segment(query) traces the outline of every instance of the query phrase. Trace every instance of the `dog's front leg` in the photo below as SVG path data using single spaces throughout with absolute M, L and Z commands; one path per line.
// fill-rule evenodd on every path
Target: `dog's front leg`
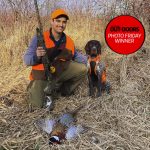
M 102 79 L 101 74 L 98 70 L 97 73 L 98 78 L 97 89 L 97 97 L 100 97 L 102 92 Z
M 105 85 L 105 89 L 108 95 L 109 93 L 110 95 L 110 89 L 111 87 L 109 82 L 106 82 Z
M 93 82 L 90 75 L 88 75 L 89 88 L 89 96 L 93 96 L 94 95 L 94 91 Z

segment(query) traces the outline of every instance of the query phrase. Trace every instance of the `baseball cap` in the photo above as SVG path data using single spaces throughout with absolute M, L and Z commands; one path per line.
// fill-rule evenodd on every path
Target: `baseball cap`
M 55 19 L 60 16 L 63 16 L 67 18 L 68 21 L 69 19 L 69 18 L 66 12 L 62 9 L 57 9 L 51 13 L 51 19 Z

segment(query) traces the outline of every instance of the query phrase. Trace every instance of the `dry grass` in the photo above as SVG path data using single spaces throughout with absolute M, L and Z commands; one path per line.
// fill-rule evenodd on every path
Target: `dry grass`
M 132 62 L 128 67 L 128 74 L 126 84 L 121 87 L 119 83 L 119 73 L 118 75 L 120 61 L 114 61 L 112 65 L 108 69 L 109 74 L 108 77 L 112 86 L 112 91 L 110 95 L 103 94 L 103 96 L 97 99 L 92 99 L 87 96 L 87 88 L 86 84 L 78 88 L 75 95 L 68 98 L 61 98 L 57 100 L 57 105 L 52 114 L 46 113 L 44 109 L 36 111 L 32 113 L 28 113 L 25 101 L 27 94 L 25 91 L 27 84 L 26 74 L 28 73 L 28 70 L 20 70 L 16 79 L 15 77 L 14 79 L 16 70 L 11 69 L 12 77 L 9 76 L 10 70 L 5 71 L 5 76 L 4 80 L 7 80 L 7 84 L 2 83 L 0 91 L 3 91 L 3 101 L 1 97 L 0 114 L 1 114 L 0 121 L 1 121 L 0 132 L 1 136 L 0 141 L 1 145 L 6 149 L 14 149 L 18 150 L 27 149 L 39 149 L 43 150 L 48 149 L 78 149 L 85 150 L 83 149 L 118 150 L 149 150 L 150 128 L 150 107 L 149 103 L 150 93 L 150 70 L 148 69 L 150 66 L 150 59 L 145 55 L 137 57 L 137 60 L 131 60 Z M 64 144 L 56 147 L 49 147 L 47 143 L 48 139 L 47 135 L 37 130 L 33 124 L 35 120 L 41 117 L 49 115 L 50 118 L 63 112 L 67 106 L 71 110 L 84 103 L 86 104 L 85 108 L 81 110 L 78 116 L 78 123 L 90 127 L 90 130 L 86 133 L 80 136 L 77 140 L 71 141 L 65 141 Z M 14 100 L 12 107 L 5 106 L 8 105 L 7 100 Z
M 66 33 L 72 37 L 75 42 L 76 46 L 80 49 L 84 50 L 84 48 L 87 42 L 92 39 L 95 39 L 100 41 L 103 47 L 105 46 L 104 34 L 105 28 L 104 22 L 103 24 L 101 20 L 102 19 L 96 18 L 91 18 L 91 14 L 87 15 L 89 14 L 83 15 L 78 15 L 78 13 L 76 17 L 70 17 L 70 19 L 69 23 L 67 27 Z
M 63 97 L 59 98 L 56 103 L 57 103 L 55 110 L 50 114 L 43 109 L 38 109 L 32 113 L 28 113 L 26 103 L 27 95 L 26 88 L 29 82 L 27 77 L 29 73 L 30 69 L 22 65 L 21 58 L 25 48 L 26 48 L 24 37 L 26 36 L 25 31 L 26 27 L 18 27 L 15 32 L 15 36 L 10 36 L 10 38 L 3 40 L 0 44 L 1 51 L 0 58 L 2 63 L 1 67 L 0 86 L 0 136 L 1 150 L 3 148 L 7 150 L 44 150 L 49 149 L 54 150 L 58 149 L 65 150 L 111 150 L 150 150 L 150 101 L 150 56 L 148 53 L 150 47 L 146 42 L 145 46 L 146 53 L 142 50 L 138 53 L 129 57 L 128 63 L 126 67 L 126 74 L 124 84 L 120 85 L 120 71 L 122 58 L 108 49 L 104 53 L 105 60 L 108 64 L 108 78 L 112 86 L 112 90 L 110 95 L 104 94 L 99 98 L 91 98 L 87 96 L 87 87 L 86 82 L 78 88 L 75 95 L 67 98 Z M 40 132 L 33 124 L 35 120 L 41 117 L 49 115 L 51 118 L 63 112 L 67 106 L 71 110 L 84 103 L 87 105 L 79 112 L 78 119 L 78 123 L 88 126 L 90 128 L 88 132 L 82 135 L 77 139 L 73 141 L 64 141 L 64 144 L 52 147 L 48 146 L 48 136 L 44 133 Z M 86 42 L 90 39 L 103 39 L 103 28 L 98 32 L 101 33 L 96 35 L 97 31 L 86 30 L 93 27 L 89 24 L 89 20 L 83 25 L 81 24 L 83 17 L 78 23 L 71 27 L 74 21 L 70 21 L 67 31 L 75 41 L 77 47 L 83 49 Z M 14 55 L 9 55 L 11 50 Z M 122 76 L 124 76 L 122 71 Z
M 2 38 L 0 44 L 1 54 L 0 52 L 1 67 L 9 67 L 10 65 L 15 66 L 13 65 L 17 66 L 17 64 L 21 64 L 22 66 L 22 57 L 25 50 L 26 48 L 27 50 L 27 45 L 29 44 L 29 40 L 33 35 L 33 29 L 35 29 L 36 25 L 34 19 L 32 22 L 32 19 L 29 23 L 25 22 L 22 24 L 19 22 L 14 23 L 13 25 L 5 28 L 4 29 L 2 32 L 0 29 L 0 34 Z

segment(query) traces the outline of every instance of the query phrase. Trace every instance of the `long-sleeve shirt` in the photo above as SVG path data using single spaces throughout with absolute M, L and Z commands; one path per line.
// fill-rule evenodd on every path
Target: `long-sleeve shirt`
M 32 66 L 40 63 L 38 58 L 36 54 L 37 44 L 37 36 L 34 36 L 33 39 L 32 39 L 30 44 L 24 56 L 24 63 L 28 66 Z M 73 60 L 77 62 L 86 64 L 87 62 L 87 57 L 88 56 L 84 55 L 76 50 L 75 49 L 74 57 L 73 55 Z M 65 38 L 64 33 L 63 36 L 59 39 L 61 40 L 55 41 L 53 36 L 51 37 L 57 47 L 57 45 L 59 46 L 61 42 L 64 42 L 62 41 L 66 39 Z

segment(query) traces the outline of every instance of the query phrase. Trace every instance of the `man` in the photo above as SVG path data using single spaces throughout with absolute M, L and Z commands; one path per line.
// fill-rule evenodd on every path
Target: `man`
M 69 18 L 66 12 L 62 9 L 58 9 L 51 13 L 51 21 L 50 19 L 51 26 L 50 30 L 43 33 L 45 44 L 47 49 L 54 49 L 56 50 L 61 49 L 63 52 L 63 49 L 67 50 L 68 54 L 71 54 L 71 59 L 68 61 L 60 59 L 59 64 L 55 65 L 63 71 L 57 75 L 57 90 L 59 86 L 60 91 L 63 96 L 72 94 L 74 90 L 79 84 L 85 76 L 87 72 L 87 69 L 85 65 L 81 63 L 79 63 L 75 61 L 76 59 L 82 62 L 86 63 L 86 57 L 80 54 L 75 51 L 75 47 L 73 42 L 72 39 L 63 32 L 65 29 Z M 44 47 L 37 47 L 37 37 L 35 36 L 32 41 L 25 55 L 24 56 L 24 61 L 27 66 L 32 66 L 32 70 L 30 75 L 30 79 L 31 81 L 28 87 L 29 97 L 29 102 L 32 106 L 43 107 L 45 99 L 47 95 L 45 94 L 44 90 L 47 86 L 48 82 L 49 83 L 45 77 L 45 72 L 44 67 L 42 63 L 42 57 L 45 56 L 46 52 L 43 48 Z M 62 68 L 63 68 L 61 64 L 65 64 L 66 62 L 70 62 L 66 64 L 67 68 L 63 70 Z M 47 54 L 50 58 L 51 56 L 52 52 L 48 52 Z M 56 73 L 58 69 L 56 67 Z M 54 62 L 57 63 L 57 61 Z

